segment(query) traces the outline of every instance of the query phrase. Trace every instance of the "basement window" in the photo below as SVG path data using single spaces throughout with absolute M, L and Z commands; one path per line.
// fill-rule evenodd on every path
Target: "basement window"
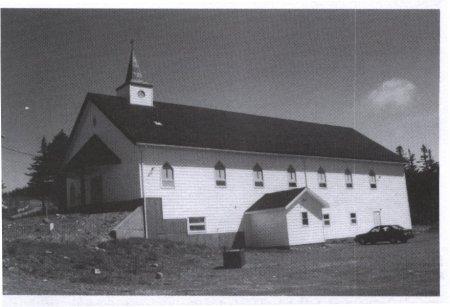
M 219 187 L 225 187 L 226 185 L 226 170 L 224 165 L 220 162 L 220 161 L 216 163 L 215 168 L 215 176 L 216 186 Z
M 357 224 L 357 220 L 356 213 L 350 213 L 350 217 L 351 223 L 352 225 L 356 225 Z
M 307 226 L 309 225 L 308 214 L 307 212 L 302 212 L 302 224 L 303 226 Z
M 161 174 L 162 186 L 165 187 L 174 187 L 174 171 L 170 164 L 167 162 L 163 165 Z
M 188 219 L 188 223 L 189 231 L 192 232 L 203 232 L 206 230 L 206 226 L 205 217 L 189 217 Z
M 323 219 L 325 227 L 326 226 L 330 226 L 330 215 L 328 214 L 323 214 Z
M 350 170 L 347 168 L 345 171 L 345 177 L 346 187 L 348 188 L 352 188 L 353 186 L 352 178 L 352 174 Z
M 326 175 L 325 171 L 321 166 L 318 170 L 318 181 L 319 187 L 323 187 L 323 188 L 327 187 L 326 179 Z
M 255 187 L 264 187 L 264 182 L 263 171 L 259 164 L 258 163 L 254 166 L 253 170 L 254 178 L 254 183 Z
M 371 169 L 369 172 L 369 180 L 370 186 L 372 189 L 376 189 L 377 187 L 376 177 L 376 173 Z
M 287 170 L 288 178 L 288 186 L 291 187 L 297 187 L 297 183 L 296 172 L 292 165 L 291 164 Z

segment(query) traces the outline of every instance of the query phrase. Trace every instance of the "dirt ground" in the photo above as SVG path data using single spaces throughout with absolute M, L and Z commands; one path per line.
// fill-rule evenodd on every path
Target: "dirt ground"
M 308 296 L 359 295 L 382 296 L 439 296 L 439 239 L 437 233 L 421 232 L 406 244 L 382 244 L 361 246 L 353 243 L 337 243 L 322 245 L 299 246 L 286 250 L 277 249 L 245 250 L 246 264 L 242 269 L 222 269 L 222 252 L 213 249 L 162 241 L 130 240 L 111 242 L 104 236 L 91 237 L 88 245 L 80 230 L 74 240 L 71 235 L 50 234 L 43 230 L 24 227 L 20 233 L 11 230 L 10 222 L 3 220 L 3 294 L 91 295 L 281 295 Z M 75 226 L 85 222 L 86 229 L 91 229 L 83 216 L 69 217 Z M 112 223 L 108 216 L 99 217 L 101 226 Z M 33 225 L 38 222 L 38 218 L 33 222 L 23 220 L 18 224 L 29 223 Z M 155 278 L 158 271 L 164 275 L 159 279 Z M 95 268 L 100 269 L 100 274 L 92 273 Z M 41 223 L 39 227 L 43 229 L 49 226 Z M 67 226 L 60 232 L 69 230 Z

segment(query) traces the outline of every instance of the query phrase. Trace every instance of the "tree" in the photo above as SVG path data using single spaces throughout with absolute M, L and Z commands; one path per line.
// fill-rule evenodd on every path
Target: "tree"
M 416 165 L 415 162 L 415 155 L 411 153 L 410 149 L 408 149 L 408 162 L 406 166 L 405 167 L 407 174 L 413 174 L 417 173 L 418 170 Z
M 396 148 L 396 152 L 402 159 L 406 158 L 404 156 L 404 150 L 402 146 L 397 146 Z
M 68 137 L 62 129 L 53 139 L 48 145 L 44 136 L 42 139 L 40 149 L 35 157 L 33 157 L 33 161 L 28 169 L 32 172 L 26 174 L 31 177 L 28 183 L 28 186 L 32 195 L 41 199 L 44 203 L 48 200 L 60 206 L 65 203 L 65 181 L 60 169 L 63 161 L 68 144 Z
M 420 168 L 416 165 L 415 156 L 408 148 L 408 155 L 407 162 L 405 165 L 405 171 L 408 196 L 411 212 L 411 216 L 413 224 L 431 224 L 439 222 L 439 163 L 434 161 L 431 151 L 424 144 L 419 150 L 421 150 L 420 162 L 421 166 Z M 396 152 L 400 155 L 401 151 L 398 146 Z
M 25 174 L 31 177 L 28 183 L 28 186 L 32 195 L 39 198 L 40 200 L 44 201 L 46 196 L 48 196 L 49 187 L 48 186 L 49 181 L 48 174 L 48 145 L 45 137 L 43 137 L 41 141 L 41 145 L 37 155 L 33 157 L 33 161 L 28 169 L 32 172 Z

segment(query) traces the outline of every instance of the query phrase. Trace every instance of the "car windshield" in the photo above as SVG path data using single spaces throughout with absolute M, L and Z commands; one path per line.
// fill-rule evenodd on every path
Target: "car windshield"
M 403 230 L 404 228 L 400 226 L 396 225 L 391 226 L 395 229 L 399 230 Z
M 371 229 L 370 232 L 379 232 L 380 230 L 380 228 L 378 227 Z

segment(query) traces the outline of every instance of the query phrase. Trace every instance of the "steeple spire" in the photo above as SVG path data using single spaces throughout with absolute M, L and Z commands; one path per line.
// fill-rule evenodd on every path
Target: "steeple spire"
M 132 82 L 134 83 L 149 84 L 143 80 L 143 76 L 140 69 L 135 53 L 134 48 L 134 40 L 131 40 L 130 43 L 131 45 L 131 49 L 129 63 L 126 78 L 125 83 L 129 83 Z
M 131 40 L 131 49 L 129 61 L 126 78 L 124 83 L 116 89 L 117 95 L 124 98 L 128 100 L 130 104 L 133 104 L 149 106 L 153 106 L 153 86 L 143 80 L 143 77 L 135 54 L 134 47 L 134 42 L 135 41 Z

